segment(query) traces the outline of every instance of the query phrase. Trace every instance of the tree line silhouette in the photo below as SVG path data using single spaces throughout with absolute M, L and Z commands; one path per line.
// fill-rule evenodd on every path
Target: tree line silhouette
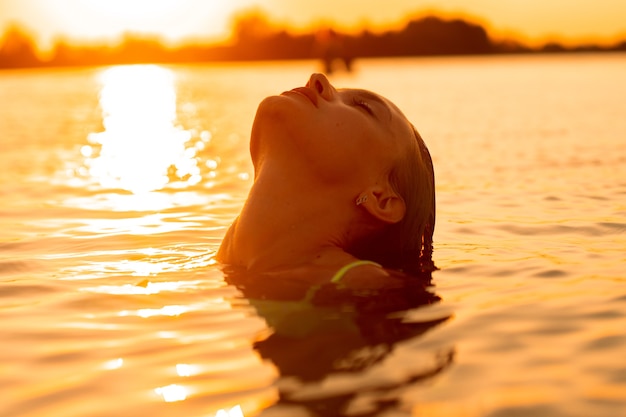
M 514 40 L 494 41 L 482 26 L 460 19 L 448 20 L 433 16 L 410 20 L 402 29 L 374 33 L 366 29 L 357 34 L 341 34 L 330 28 L 321 28 L 308 33 L 294 34 L 285 28 L 274 26 L 262 13 L 250 12 L 239 16 L 235 22 L 230 42 L 215 44 L 188 44 L 174 48 L 167 47 L 156 37 L 127 34 L 117 44 L 98 44 L 80 45 L 58 40 L 46 58 L 42 58 L 35 42 L 27 30 L 17 25 L 8 26 L 0 42 L 0 68 L 50 67 L 147 63 L 181 63 L 223 61 L 305 59 L 325 59 L 327 63 L 336 58 L 343 59 L 347 66 L 356 57 L 391 57 L 517 53 L 626 51 L 626 40 L 611 46 L 586 45 L 567 47 L 557 43 L 549 43 L 537 48 L 531 48 Z

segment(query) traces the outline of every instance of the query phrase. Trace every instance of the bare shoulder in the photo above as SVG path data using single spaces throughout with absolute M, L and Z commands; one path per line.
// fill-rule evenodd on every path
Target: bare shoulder
M 379 266 L 371 264 L 364 264 L 353 268 L 346 272 L 340 281 L 342 286 L 352 289 L 372 289 L 394 288 L 402 286 L 402 281 L 383 268 Z

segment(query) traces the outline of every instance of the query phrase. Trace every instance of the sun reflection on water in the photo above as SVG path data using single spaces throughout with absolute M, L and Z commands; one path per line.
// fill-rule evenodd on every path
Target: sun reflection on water
M 122 285 L 103 285 L 95 287 L 89 287 L 81 288 L 80 291 L 116 295 L 149 295 L 158 294 L 162 292 L 170 292 L 183 291 L 187 289 L 196 289 L 201 282 L 202 281 L 180 281 L 176 282 L 149 282 L 145 285 L 124 284 Z
M 173 305 L 169 305 L 158 309 L 140 309 L 136 311 L 136 315 L 143 318 L 148 318 L 158 316 L 167 316 L 172 317 L 179 316 L 187 312 L 191 311 L 193 307 L 189 306 Z M 127 311 L 123 311 L 118 314 L 121 316 L 128 316 L 134 313 Z
M 215 417 L 244 417 L 243 412 L 241 408 L 242 407 L 238 405 L 230 409 L 222 409 L 218 411 Z
M 182 401 L 186 399 L 189 394 L 188 388 L 175 384 L 170 385 L 156 388 L 155 393 L 161 396 L 165 402 L 173 402 Z
M 111 370 L 119 369 L 123 366 L 124 362 L 123 358 L 118 358 L 107 361 L 104 365 L 103 364 L 104 369 Z
M 184 364 L 177 364 L 176 367 L 176 371 L 179 376 L 184 377 L 188 377 L 199 374 L 201 372 L 200 367 L 196 365 Z
M 184 182 L 189 185 L 195 185 L 201 181 L 200 169 L 197 163 L 196 154 L 205 145 L 200 141 L 198 146 L 187 146 L 192 137 L 192 133 L 176 125 L 176 107 L 177 99 L 173 73 L 169 70 L 155 65 L 115 66 L 103 72 L 100 78 L 102 85 L 100 100 L 103 116 L 104 132 L 90 134 L 88 139 L 91 144 L 83 146 L 81 151 L 91 176 L 97 179 L 106 188 L 119 188 L 138 194 L 159 190 L 174 180 Z

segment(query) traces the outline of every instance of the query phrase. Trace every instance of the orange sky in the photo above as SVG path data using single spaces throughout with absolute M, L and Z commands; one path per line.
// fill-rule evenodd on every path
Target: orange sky
M 428 11 L 439 11 L 442 15 L 465 16 L 486 26 L 493 35 L 515 36 L 531 45 L 553 39 L 568 44 L 590 41 L 604 43 L 626 39 L 626 0 L 396 0 L 374 1 L 351 0 L 79 0 L 0 0 L 0 29 L 12 22 L 20 23 L 30 30 L 44 46 L 50 45 L 53 39 L 60 35 L 70 38 L 84 38 L 89 39 L 112 38 L 125 31 L 158 34 L 171 41 L 205 38 L 216 41 L 227 37 L 232 14 L 242 8 L 259 7 L 279 23 L 295 27 L 307 27 L 321 23 L 333 23 L 344 29 L 364 27 L 382 28 L 403 22 L 408 15 L 418 15 Z

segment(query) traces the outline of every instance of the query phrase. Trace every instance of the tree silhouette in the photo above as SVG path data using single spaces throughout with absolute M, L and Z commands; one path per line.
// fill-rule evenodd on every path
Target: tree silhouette
M 37 49 L 33 38 L 24 30 L 16 24 L 12 24 L 6 30 L 0 43 L 0 67 L 6 68 L 29 67 L 40 65 L 41 63 L 36 53 Z
M 177 63 L 233 60 L 320 59 L 328 63 L 336 59 L 342 59 L 348 69 L 353 59 L 363 57 L 422 56 L 509 53 L 550 53 L 622 51 L 626 50 L 626 40 L 611 46 L 585 45 L 567 47 L 557 43 L 550 43 L 533 49 L 514 40 L 492 40 L 483 26 L 460 19 L 445 20 L 434 15 L 408 21 L 401 30 L 389 30 L 379 33 L 374 33 L 366 29 L 358 34 L 341 33 L 330 27 L 320 28 L 307 33 L 295 34 L 286 27 L 276 25 L 259 8 L 241 12 L 233 21 L 231 40 L 220 44 L 187 44 L 174 49 L 166 48 L 157 37 L 126 33 L 118 44 L 99 44 L 77 45 L 61 38 L 57 41 L 47 60 L 40 59 L 36 43 L 28 32 L 17 24 L 10 25 L 0 40 L 0 68 L 16 68 L 42 66 L 106 65 L 140 63 Z

